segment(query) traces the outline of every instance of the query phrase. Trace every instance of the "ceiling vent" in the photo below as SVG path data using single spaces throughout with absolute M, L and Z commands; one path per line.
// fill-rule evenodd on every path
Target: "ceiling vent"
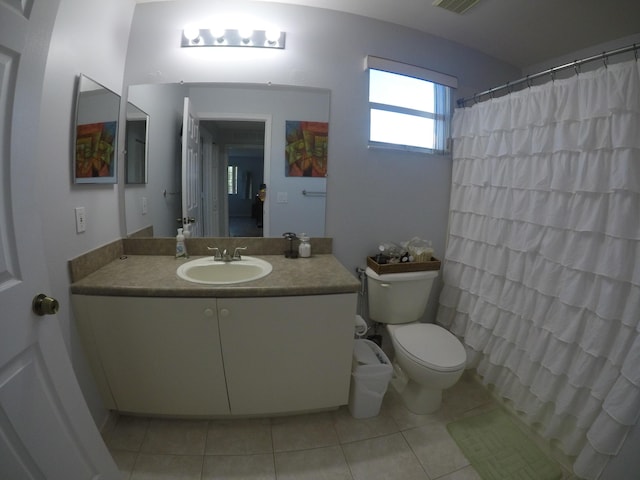
M 465 12 L 475 5 L 480 1 L 478 0 L 435 0 L 432 5 L 451 11 L 455 13 L 461 14 Z

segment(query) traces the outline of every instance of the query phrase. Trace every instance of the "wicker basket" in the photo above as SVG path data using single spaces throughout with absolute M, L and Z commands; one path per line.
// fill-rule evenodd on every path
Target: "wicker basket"
M 434 257 L 431 257 L 430 261 L 422 262 L 409 262 L 389 264 L 379 264 L 375 261 L 375 257 L 367 257 L 367 266 L 369 267 L 378 274 L 400 273 L 424 271 L 440 270 L 441 261 Z

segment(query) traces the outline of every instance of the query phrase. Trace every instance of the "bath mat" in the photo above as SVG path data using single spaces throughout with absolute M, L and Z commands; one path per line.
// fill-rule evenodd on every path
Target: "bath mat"
M 559 480 L 562 476 L 562 472 L 559 466 L 545 455 L 518 427 L 503 411 L 497 409 L 486 413 L 452 422 L 447 425 L 448 431 L 483 480 Z

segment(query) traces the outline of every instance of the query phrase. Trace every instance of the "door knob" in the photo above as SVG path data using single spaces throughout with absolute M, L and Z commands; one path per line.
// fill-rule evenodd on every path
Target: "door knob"
M 38 294 L 34 299 L 32 305 L 32 309 L 34 313 L 40 316 L 48 315 L 52 315 L 57 313 L 59 309 L 59 302 L 54 298 L 48 296 L 44 294 Z

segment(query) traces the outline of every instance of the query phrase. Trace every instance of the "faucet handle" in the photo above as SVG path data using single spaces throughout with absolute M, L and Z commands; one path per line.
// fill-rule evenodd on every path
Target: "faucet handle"
M 222 256 L 218 247 L 215 247 L 207 246 L 207 250 L 215 252 L 214 255 L 214 260 L 218 260 L 222 259 Z
M 234 251 L 233 258 L 235 260 L 241 260 L 241 256 L 239 252 L 239 251 L 243 251 L 247 250 L 247 247 L 236 247 Z

